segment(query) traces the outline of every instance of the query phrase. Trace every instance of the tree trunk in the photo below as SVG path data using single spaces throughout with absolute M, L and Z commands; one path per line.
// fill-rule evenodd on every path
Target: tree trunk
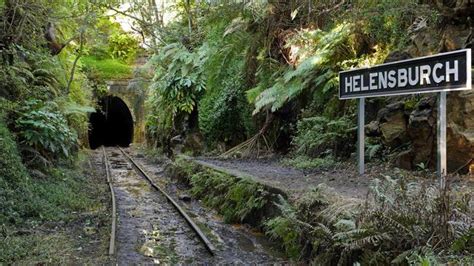
M 190 0 L 186 0 L 186 9 L 188 17 L 188 26 L 189 34 L 191 37 L 192 31 L 192 14 L 191 9 Z
M 74 76 L 75 71 L 78 61 L 82 55 L 83 51 L 84 37 L 84 31 L 81 31 L 80 38 L 80 45 L 78 53 L 73 63 L 72 70 L 71 68 L 71 73 L 66 89 L 66 95 L 69 94 L 70 89 Z

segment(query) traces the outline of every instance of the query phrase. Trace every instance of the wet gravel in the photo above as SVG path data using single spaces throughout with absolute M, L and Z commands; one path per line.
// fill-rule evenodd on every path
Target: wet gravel
M 167 201 L 165 197 L 154 190 L 147 181 L 134 172 L 131 166 L 117 148 L 106 148 L 110 160 L 118 211 L 117 250 L 117 261 L 118 265 L 142 264 L 266 264 L 284 263 L 284 260 L 275 245 L 261 234 L 241 225 L 233 225 L 225 224 L 215 212 L 202 206 L 200 202 L 188 197 L 185 189 L 174 183 L 164 175 L 163 165 L 150 163 L 141 156 L 135 158 L 158 185 L 165 189 L 188 213 L 217 248 L 216 256 L 211 256 L 185 221 Z

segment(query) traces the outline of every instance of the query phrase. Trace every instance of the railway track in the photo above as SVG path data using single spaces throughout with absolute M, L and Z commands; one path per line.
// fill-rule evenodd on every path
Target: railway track
M 115 246 L 116 230 L 117 216 L 116 218 L 117 211 L 117 207 L 115 193 L 112 182 L 110 170 L 110 164 L 108 160 L 107 154 L 104 147 L 102 145 L 103 159 L 103 163 L 105 167 L 106 175 L 106 177 L 110 192 L 111 196 L 112 212 L 111 216 L 112 218 L 111 225 L 111 229 L 109 245 L 109 256 L 113 256 L 115 253 Z
M 109 253 L 110 257 L 116 257 L 120 261 L 119 257 L 123 256 L 122 252 L 128 252 L 132 248 L 137 249 L 131 242 L 130 245 L 124 244 L 120 249 L 121 241 L 120 230 L 127 232 L 134 228 L 140 228 L 145 227 L 150 224 L 150 217 L 143 217 L 143 222 L 135 225 L 127 227 L 126 218 L 129 216 L 124 213 L 138 204 L 134 203 L 127 206 L 122 206 L 123 211 L 119 205 L 124 200 L 117 199 L 117 195 L 122 195 L 127 192 L 118 186 L 127 180 L 131 180 L 135 184 L 141 181 L 132 179 L 138 176 L 148 184 L 149 190 L 158 195 L 153 199 L 160 202 L 156 205 L 162 210 L 165 210 L 163 214 L 157 214 L 158 210 L 153 210 L 153 206 L 145 205 L 150 209 L 149 213 L 156 218 L 157 216 L 170 217 L 170 223 L 182 224 L 186 224 L 194 234 L 194 238 L 197 238 L 211 256 L 215 256 L 216 248 L 181 206 L 159 186 L 156 184 L 150 176 L 127 152 L 120 148 L 102 148 L 102 156 L 111 195 L 112 199 L 112 217 L 110 238 Z M 121 240 L 128 240 L 134 236 L 125 236 Z M 171 208 L 162 209 L 165 204 L 173 206 Z M 139 190 L 147 190 L 142 184 Z M 149 201 L 149 196 L 147 191 L 147 197 L 142 200 Z M 140 257 L 136 253 L 133 257 Z M 136 263 L 138 258 L 135 258 L 135 261 L 131 260 Z M 126 257 L 123 261 L 129 261 Z M 127 228 L 121 228 L 122 225 Z M 185 223 L 179 222 L 184 220 Z M 180 218 L 172 217 L 179 216 Z M 140 229 L 144 231 L 147 229 Z
M 192 264 L 257 264 L 255 265 L 284 262 L 273 248 L 273 243 L 261 235 L 243 227 L 226 224 L 215 212 L 204 207 L 195 199 L 187 200 L 183 203 L 179 202 L 178 198 L 187 193 L 188 188 L 182 187 L 167 177 L 162 164 L 149 163 L 142 157 L 130 155 L 135 151 L 113 147 L 99 149 L 96 154 L 107 172 L 107 179 L 112 199 L 112 218 L 109 251 L 111 263 L 121 265 L 179 264 L 185 265 Z M 211 242 L 208 237 L 213 238 Z

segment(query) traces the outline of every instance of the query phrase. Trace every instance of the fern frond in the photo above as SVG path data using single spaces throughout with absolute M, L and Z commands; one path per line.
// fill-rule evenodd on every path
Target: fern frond
M 384 228 L 392 230 L 394 232 L 403 232 L 408 235 L 412 237 L 414 236 L 414 233 L 407 227 L 398 221 L 389 216 L 382 212 L 376 212 L 373 214 L 373 218 L 378 219 L 376 220 L 380 223 L 378 224 Z M 405 219 L 406 222 L 409 219 Z
M 389 241 L 391 240 L 391 236 L 387 233 L 380 233 L 376 234 L 370 235 L 354 241 L 349 244 L 349 248 L 352 250 L 360 250 L 365 248 L 369 246 L 378 246 L 381 242 L 385 241 Z

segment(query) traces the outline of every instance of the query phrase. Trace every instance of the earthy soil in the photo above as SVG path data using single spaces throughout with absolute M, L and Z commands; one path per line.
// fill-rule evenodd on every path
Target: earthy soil
M 170 264 L 262 264 L 282 262 L 283 260 L 269 240 L 260 233 L 254 232 L 243 226 L 225 224 L 219 216 L 213 211 L 203 207 L 200 202 L 186 196 L 186 188 L 181 187 L 165 176 L 162 163 L 152 163 L 148 161 L 140 154 L 127 149 L 154 180 L 154 182 L 166 190 L 188 213 L 218 249 L 215 256 L 211 256 L 184 220 L 166 200 L 163 196 L 151 188 L 147 181 L 135 173 L 118 149 L 107 148 L 108 155 L 112 165 L 112 173 L 118 208 L 119 219 L 117 237 L 117 261 L 118 265 L 163 263 Z

